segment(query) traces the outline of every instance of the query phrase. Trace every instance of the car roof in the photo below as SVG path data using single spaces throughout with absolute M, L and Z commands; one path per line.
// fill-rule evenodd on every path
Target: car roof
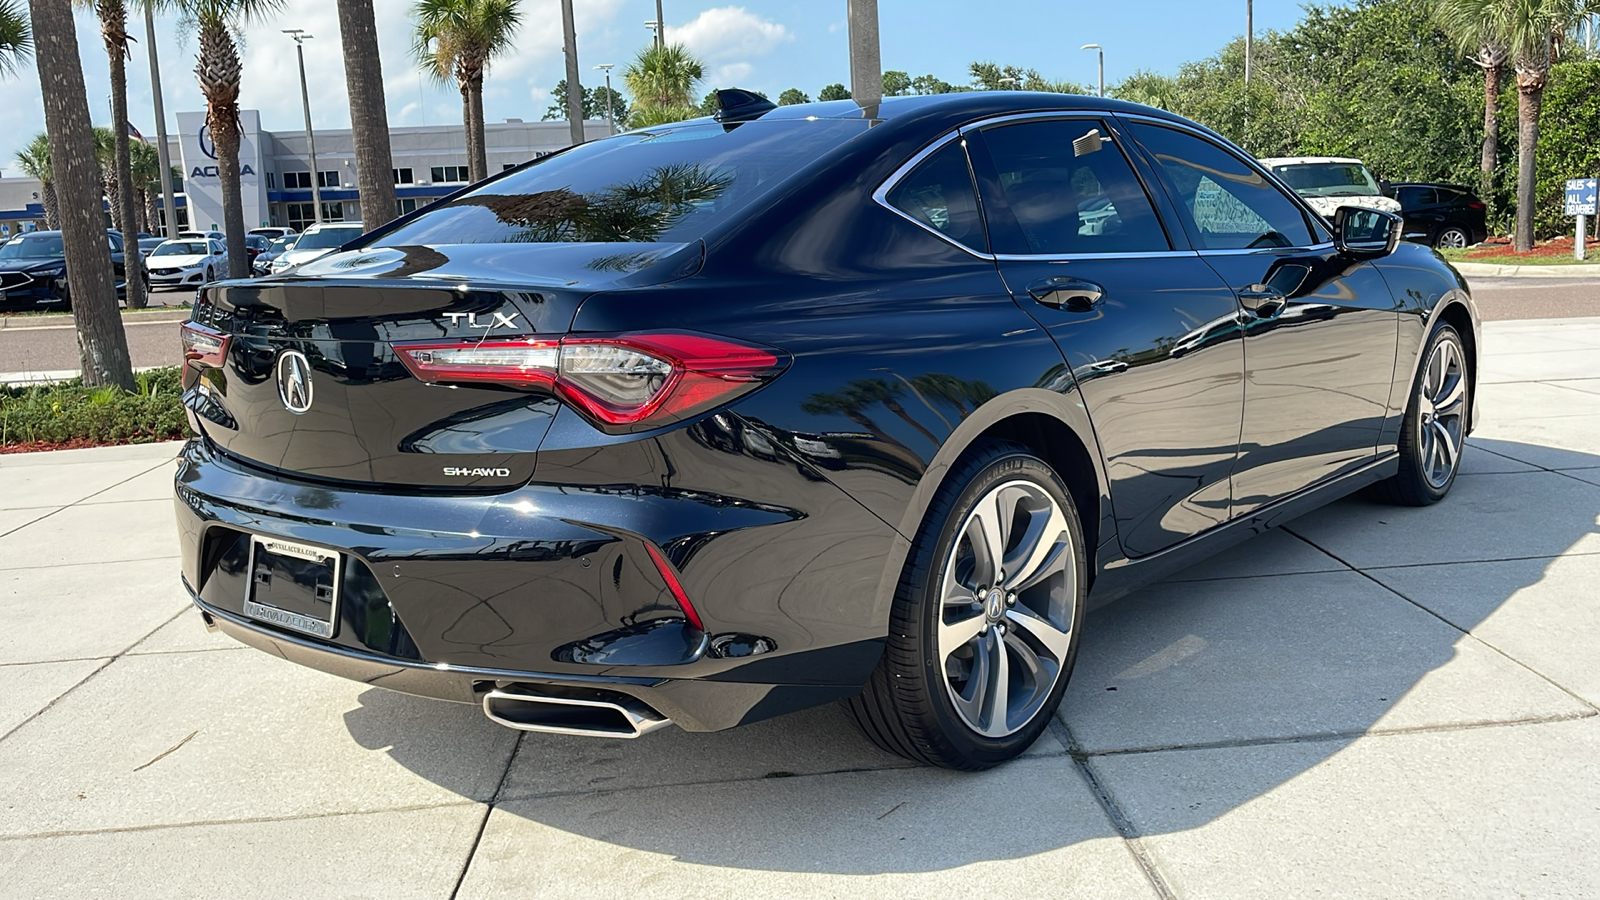
M 1317 156 L 1262 158 L 1258 160 L 1263 164 L 1268 166 L 1277 165 L 1289 165 L 1332 163 L 1349 164 L 1364 164 L 1360 159 L 1345 157 Z

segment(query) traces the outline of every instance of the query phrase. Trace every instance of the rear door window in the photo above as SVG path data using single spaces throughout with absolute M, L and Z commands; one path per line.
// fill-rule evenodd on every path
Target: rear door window
M 884 198 L 888 204 L 924 226 L 949 239 L 979 252 L 987 252 L 987 243 L 977 205 L 977 194 L 965 151 L 960 140 L 951 140 L 929 155 L 891 189 Z
M 1200 249 L 1221 250 L 1311 246 L 1314 242 L 1305 216 L 1294 202 L 1264 175 L 1215 143 L 1173 128 L 1134 121 L 1128 126 L 1164 175 L 1193 241 Z

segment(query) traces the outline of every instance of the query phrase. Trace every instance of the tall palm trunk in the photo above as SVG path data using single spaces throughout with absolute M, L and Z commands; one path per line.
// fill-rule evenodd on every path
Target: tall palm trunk
M 112 263 L 100 213 L 100 189 L 86 94 L 70 0 L 29 0 L 47 130 L 51 139 L 51 169 L 62 210 L 61 223 L 69 284 L 78 339 L 83 381 L 91 386 L 116 385 L 132 390 L 134 383 L 130 357 L 116 301 Z
M 1505 57 L 1503 49 L 1486 44 L 1480 51 L 1477 61 L 1484 73 L 1484 134 L 1481 152 L 1480 195 L 1492 204 L 1496 195 L 1496 180 L 1495 175 L 1498 164 L 1498 102 L 1503 76 Z
M 463 100 L 468 156 L 469 180 L 475 182 L 487 178 L 486 131 L 483 102 L 483 65 L 467 59 L 461 66 L 459 78 Z
M 155 223 L 159 220 L 154 201 L 155 196 L 149 188 L 142 188 L 139 192 L 139 199 L 142 210 L 141 225 L 141 231 L 150 234 L 156 234 Z
M 60 221 L 58 195 L 53 179 L 42 181 L 41 199 L 44 210 L 45 226 L 47 230 L 58 230 L 60 226 Z
M 347 81 L 362 221 L 368 230 L 384 225 L 398 214 L 390 136 L 372 0 L 337 0 L 338 11 Z
M 208 101 L 207 121 L 217 154 L 219 180 L 222 191 L 223 214 L 230 278 L 245 278 L 249 274 L 242 206 L 239 155 L 241 140 L 238 103 L 241 66 L 228 24 L 222 20 L 210 19 L 199 23 L 199 50 L 196 73 L 201 88 Z
M 1517 206 L 1515 223 L 1514 248 L 1523 253 L 1532 249 L 1535 236 L 1534 231 L 1536 192 L 1536 155 L 1542 99 L 1551 63 L 1551 45 L 1548 37 L 1531 52 L 1517 54 L 1514 63 L 1518 93 L 1518 157 Z
M 137 243 L 133 236 L 136 229 L 134 194 L 132 186 L 128 124 L 126 63 L 128 41 L 126 7 L 123 0 L 96 0 L 96 13 L 101 23 L 103 38 L 109 61 L 114 142 L 114 154 L 111 163 L 111 180 L 115 181 L 116 191 L 108 194 L 113 208 L 113 217 L 126 242 Z M 136 252 L 125 252 L 124 271 L 127 306 L 132 309 L 143 308 L 147 305 L 144 283 L 142 257 Z

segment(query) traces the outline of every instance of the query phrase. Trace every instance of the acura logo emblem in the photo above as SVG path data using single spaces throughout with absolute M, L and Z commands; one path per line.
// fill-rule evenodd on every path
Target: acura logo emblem
M 284 407 L 292 413 L 303 414 L 310 409 L 313 399 L 313 388 L 311 378 L 311 368 L 306 357 L 298 351 L 290 350 L 282 353 L 278 359 L 276 368 L 279 397 Z

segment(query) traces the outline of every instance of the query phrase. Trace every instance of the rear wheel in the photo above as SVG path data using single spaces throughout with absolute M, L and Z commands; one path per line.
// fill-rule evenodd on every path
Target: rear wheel
M 1434 246 L 1439 249 L 1456 249 L 1470 246 L 1471 240 L 1465 229 L 1454 225 L 1443 228 L 1437 235 L 1434 242 Z
M 1422 506 L 1437 502 L 1448 493 L 1459 470 L 1471 407 L 1471 376 L 1460 337 L 1453 327 L 1442 323 L 1433 333 L 1421 368 L 1416 377 L 1411 400 L 1404 418 L 1398 443 L 1400 466 L 1398 473 L 1379 485 L 1386 500 L 1403 505 Z
M 969 770 L 989 768 L 1020 754 L 1042 734 L 1059 703 L 1075 659 L 1086 584 L 1082 531 L 1070 496 L 1053 469 L 1023 446 L 998 442 L 982 444 L 959 462 L 935 498 L 913 548 L 896 595 L 886 651 L 862 695 L 845 704 L 864 732 L 883 749 L 926 764 Z

